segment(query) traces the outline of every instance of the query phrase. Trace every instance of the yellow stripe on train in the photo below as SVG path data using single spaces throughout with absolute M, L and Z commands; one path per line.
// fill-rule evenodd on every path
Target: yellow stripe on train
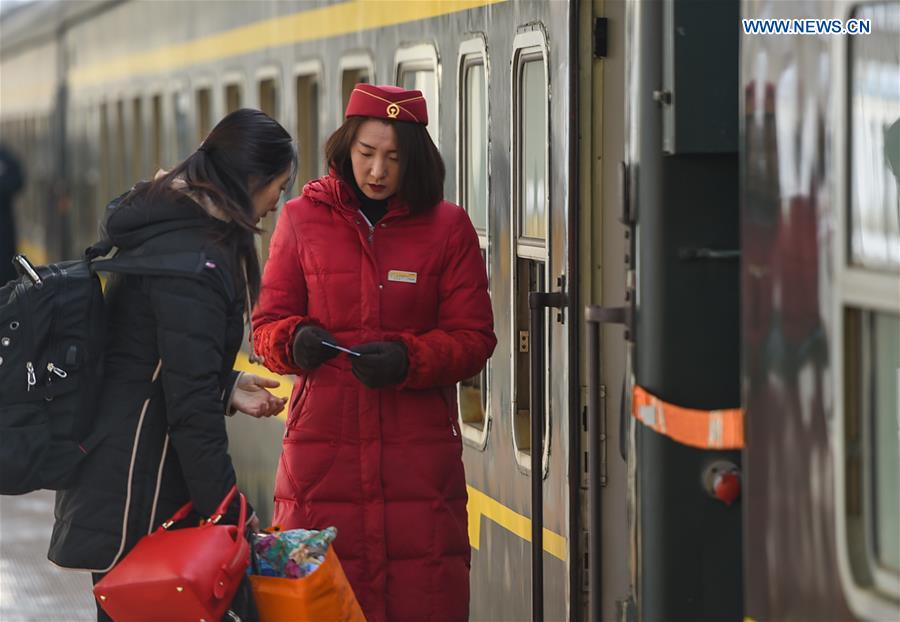
M 372 29 L 412 22 L 506 1 L 502 0 L 419 0 L 415 2 L 392 0 L 354 0 L 264 20 L 199 38 L 195 40 L 119 57 L 115 59 L 73 69 L 71 76 L 72 84 L 77 87 L 88 86 L 149 73 L 171 71 L 192 65 L 245 54 L 268 48 L 337 36 Z
M 481 531 L 481 520 L 482 516 L 494 522 L 527 542 L 531 542 L 531 520 L 509 508 L 477 489 L 467 484 L 469 500 L 467 505 L 469 536 L 471 546 L 476 549 L 480 549 Z M 564 562 L 567 558 L 567 539 L 561 535 L 544 528 L 543 533 L 543 550 Z

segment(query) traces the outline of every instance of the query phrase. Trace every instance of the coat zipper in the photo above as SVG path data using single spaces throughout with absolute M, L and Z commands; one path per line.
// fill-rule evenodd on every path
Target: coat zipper
M 144 401 L 138 420 L 133 443 L 127 481 L 125 505 L 123 513 L 122 531 L 119 548 L 110 564 L 104 569 L 87 569 L 98 574 L 109 572 L 122 556 L 127 538 L 128 530 L 127 528 L 130 512 L 135 462 L 145 416 L 151 402 L 153 390 L 153 386 L 156 382 L 160 374 L 162 362 L 160 358 L 151 378 L 150 394 Z
M 374 261 L 374 234 L 376 229 L 375 225 L 371 223 L 361 209 L 359 212 L 367 224 L 369 233 L 367 238 L 372 251 L 373 259 Z M 453 438 L 460 436 L 457 430 L 451 413 L 449 417 L 450 428 Z M 378 286 L 379 291 L 383 291 L 383 284 L 379 283 Z M 378 267 L 377 262 L 375 262 L 376 272 Z

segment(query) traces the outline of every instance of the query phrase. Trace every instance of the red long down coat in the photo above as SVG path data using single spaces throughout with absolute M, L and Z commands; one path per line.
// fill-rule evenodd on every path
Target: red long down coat
M 391 199 L 387 213 L 372 231 L 360 213 L 355 192 L 332 175 L 307 183 L 302 196 L 287 203 L 276 227 L 254 318 L 256 348 L 272 372 L 297 375 L 276 481 L 274 522 L 287 529 L 338 526 L 336 550 L 369 622 L 412 620 L 464 620 L 468 618 L 470 552 L 467 527 L 467 498 L 454 384 L 481 371 L 496 344 L 485 270 L 475 231 L 465 211 L 447 201 L 422 214 L 411 215 L 401 201 Z M 299 325 L 317 323 L 332 332 L 341 345 L 350 346 L 372 341 L 401 340 L 409 353 L 409 374 L 401 386 L 369 390 L 352 375 L 347 355 L 339 355 L 309 374 L 292 364 L 292 337 Z

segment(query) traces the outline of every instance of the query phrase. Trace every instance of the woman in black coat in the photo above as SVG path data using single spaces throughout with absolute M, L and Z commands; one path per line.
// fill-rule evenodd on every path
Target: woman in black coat
M 296 169 L 296 151 L 288 133 L 275 121 L 257 110 L 240 110 L 227 115 L 193 154 L 169 172 L 160 172 L 153 181 L 138 184 L 108 211 L 103 233 L 121 250 L 145 258 L 159 256 L 151 271 L 114 277 L 107 291 L 108 329 L 104 383 L 94 425 L 111 431 L 105 441 L 86 458 L 74 486 L 57 494 L 54 527 L 48 557 L 59 566 L 92 571 L 96 583 L 142 538 L 190 499 L 199 515 L 209 517 L 235 483 L 223 415 L 238 410 L 254 416 L 271 416 L 282 410 L 285 402 L 266 391 L 278 383 L 232 370 L 244 333 L 244 317 L 259 291 L 260 272 L 254 239 L 260 219 L 275 209 L 282 192 L 290 186 Z M 178 263 L 186 256 L 195 266 L 199 255 L 203 269 L 186 274 Z M 236 523 L 239 507 L 236 500 L 222 521 Z M 109 620 L 99 608 L 98 620 Z

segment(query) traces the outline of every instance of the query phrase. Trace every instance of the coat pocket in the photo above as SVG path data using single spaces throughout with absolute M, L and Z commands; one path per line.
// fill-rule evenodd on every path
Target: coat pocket
M 289 403 L 288 410 L 288 419 L 286 424 L 285 437 L 288 433 L 295 425 L 300 413 L 300 407 L 306 394 L 309 381 L 307 374 L 298 375 Z

